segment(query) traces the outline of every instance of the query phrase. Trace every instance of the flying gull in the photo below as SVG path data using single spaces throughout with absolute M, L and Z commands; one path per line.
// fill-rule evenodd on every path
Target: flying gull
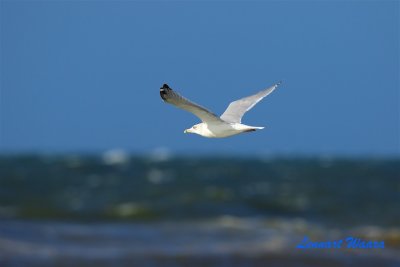
M 240 133 L 256 131 L 258 129 L 262 129 L 265 127 L 258 127 L 246 125 L 241 123 L 241 120 L 244 114 L 252 108 L 261 100 L 277 88 L 281 82 L 278 83 L 255 94 L 235 101 L 231 102 L 223 114 L 219 117 L 207 109 L 195 103 L 194 103 L 180 95 L 166 84 L 164 84 L 160 89 L 160 95 L 163 100 L 168 103 L 192 113 L 201 119 L 202 123 L 197 124 L 188 129 L 185 130 L 184 133 L 193 133 L 210 138 L 220 138 L 232 136 Z

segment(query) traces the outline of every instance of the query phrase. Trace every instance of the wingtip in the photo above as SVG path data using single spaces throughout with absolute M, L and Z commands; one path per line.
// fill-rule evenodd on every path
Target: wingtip
M 282 82 L 282 80 L 281 80 L 277 82 L 276 85 L 277 86 L 279 86 Z
M 163 100 L 166 101 L 166 99 L 165 95 L 166 95 L 168 90 L 166 90 L 171 88 L 166 84 L 162 84 L 164 85 L 160 88 L 160 95 Z

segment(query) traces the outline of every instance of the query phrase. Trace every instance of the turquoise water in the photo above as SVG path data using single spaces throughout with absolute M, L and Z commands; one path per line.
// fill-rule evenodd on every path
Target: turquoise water
M 282 216 L 287 217 L 300 216 L 315 221 L 335 224 L 355 225 L 368 223 L 386 226 L 396 225 L 400 220 L 400 160 L 288 159 L 241 159 L 213 158 L 189 159 L 179 158 L 163 161 L 155 161 L 149 158 L 132 157 L 121 163 L 106 164 L 101 157 L 38 157 L 0 157 L 0 216 L 4 218 L 35 219 L 62 219 L 82 221 L 111 220 L 119 221 L 211 218 L 222 215 L 241 216 Z
M 0 162 L 0 266 L 255 266 L 273 262 L 278 266 L 307 266 L 359 264 L 367 266 L 400 266 L 400 159 L 265 158 L 172 158 L 130 157 L 111 159 L 99 156 L 76 156 L 1 156 Z M 301 251 L 294 249 L 304 236 L 320 241 L 345 238 L 352 235 L 368 240 L 384 240 L 386 247 L 381 250 L 355 250 Z

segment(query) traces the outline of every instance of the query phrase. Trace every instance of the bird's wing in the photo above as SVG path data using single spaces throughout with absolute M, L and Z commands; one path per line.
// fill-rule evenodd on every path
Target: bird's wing
M 279 86 L 281 82 L 280 82 L 276 84 L 255 94 L 235 101 L 231 102 L 225 111 L 221 116 L 220 118 L 225 121 L 227 122 L 234 123 L 241 123 L 241 120 L 244 114 L 257 104 L 258 102 L 268 95 L 273 91 Z
M 163 100 L 168 103 L 192 113 L 202 120 L 201 121 L 205 123 L 222 122 L 222 120 L 216 115 L 205 108 L 199 105 L 194 103 L 180 95 L 169 87 L 166 83 L 160 89 L 160 95 Z

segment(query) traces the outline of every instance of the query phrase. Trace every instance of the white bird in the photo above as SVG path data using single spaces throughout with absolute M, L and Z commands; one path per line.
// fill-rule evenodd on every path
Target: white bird
M 232 136 L 240 133 L 256 131 L 258 129 L 263 129 L 264 127 L 249 126 L 241 123 L 241 120 L 244 114 L 252 108 L 261 100 L 277 88 L 281 82 L 278 83 L 255 94 L 235 101 L 231 102 L 223 114 L 219 117 L 207 109 L 183 97 L 173 90 L 165 83 L 160 89 L 160 95 L 163 100 L 168 103 L 192 113 L 201 119 L 202 123 L 197 124 L 188 129 L 185 130 L 184 133 L 193 133 L 210 138 L 220 138 Z

